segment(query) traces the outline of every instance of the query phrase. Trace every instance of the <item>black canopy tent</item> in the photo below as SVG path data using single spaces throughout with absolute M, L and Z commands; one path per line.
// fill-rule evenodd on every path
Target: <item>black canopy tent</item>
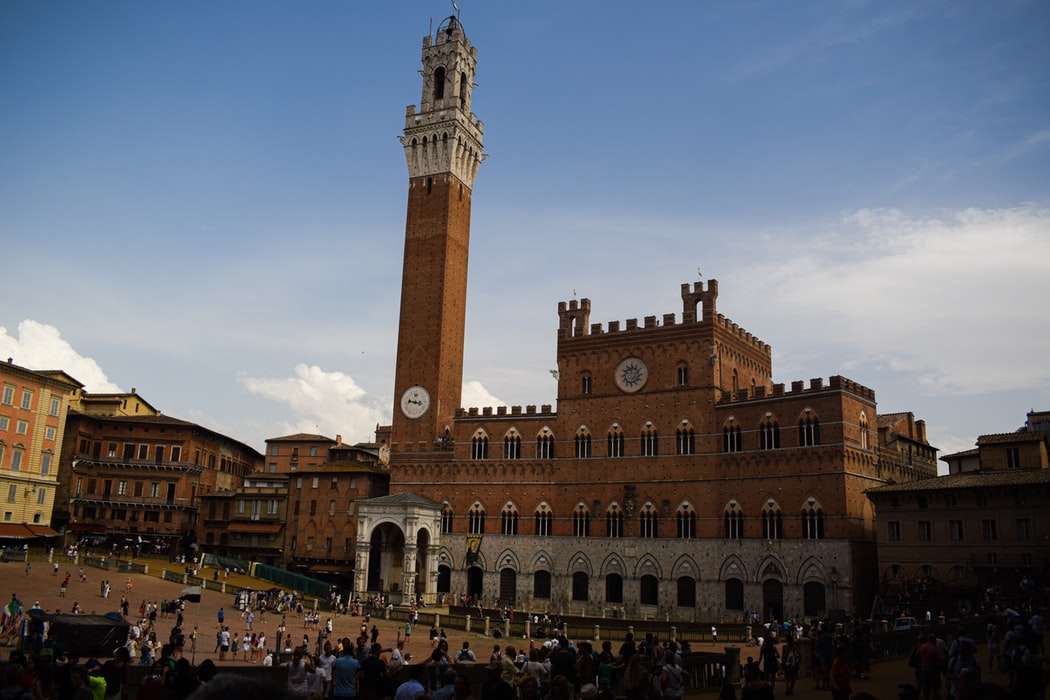
M 29 626 L 29 643 L 36 647 L 44 633 L 44 624 L 55 640 L 61 644 L 70 659 L 78 658 L 83 659 L 95 657 L 111 658 L 116 649 L 125 645 L 129 634 L 130 624 L 118 613 L 109 613 L 105 615 L 72 615 L 48 613 L 41 609 L 31 609 L 27 611 L 31 621 Z

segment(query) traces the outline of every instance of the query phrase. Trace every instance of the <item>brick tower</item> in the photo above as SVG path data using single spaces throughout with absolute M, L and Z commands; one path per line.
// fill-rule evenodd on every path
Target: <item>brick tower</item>
M 481 162 L 483 125 L 470 110 L 477 54 L 467 38 L 457 17 L 451 15 L 441 23 L 435 35 L 424 37 L 422 50 L 423 84 L 420 105 L 407 107 L 403 143 L 409 174 L 409 185 L 395 385 L 395 402 L 390 447 L 393 453 L 430 451 L 453 423 L 454 410 L 460 407 L 472 187 Z

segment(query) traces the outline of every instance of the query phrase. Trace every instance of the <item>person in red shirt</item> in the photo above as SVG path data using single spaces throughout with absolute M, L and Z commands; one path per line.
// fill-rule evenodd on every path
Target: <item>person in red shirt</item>
M 938 645 L 936 635 L 930 634 L 919 648 L 919 654 L 921 694 L 923 700 L 938 700 L 940 693 L 942 676 L 946 659 L 946 653 Z
M 831 691 L 833 700 L 848 700 L 851 693 L 851 679 L 853 670 L 848 647 L 843 647 L 837 650 L 836 656 L 831 665 L 829 676 Z

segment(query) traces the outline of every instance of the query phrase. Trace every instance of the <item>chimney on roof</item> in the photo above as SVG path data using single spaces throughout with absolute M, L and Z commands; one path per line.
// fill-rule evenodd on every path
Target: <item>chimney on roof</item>
M 342 438 L 340 434 L 337 434 L 335 440 L 336 438 L 336 444 L 338 445 L 342 445 Z
M 133 387 L 131 389 L 131 394 L 136 394 L 136 389 L 137 388 Z

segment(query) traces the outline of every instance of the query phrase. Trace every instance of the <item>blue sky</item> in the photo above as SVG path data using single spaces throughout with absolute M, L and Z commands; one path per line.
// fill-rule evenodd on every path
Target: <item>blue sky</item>
M 484 122 L 486 159 L 475 185 L 465 367 L 465 405 L 554 403 L 556 303 L 576 297 L 591 298 L 593 323 L 681 312 L 678 286 L 702 276 L 720 280 L 719 310 L 773 347 L 775 382 L 843 374 L 876 390 L 880 412 L 912 411 L 928 423 L 930 442 L 947 452 L 970 448 L 979 433 L 1013 431 L 1029 409 L 1050 409 L 1050 319 L 1050 5 L 1040 1 L 968 2 L 485 2 L 461 0 L 461 20 L 480 55 L 473 109 Z M 406 106 L 419 103 L 421 40 L 452 8 L 437 0 L 377 3 L 232 1 L 55 3 L 11 1 L 0 8 L 0 317 L 0 354 L 32 368 L 63 367 L 97 391 L 136 390 L 166 413 L 207 425 L 261 449 L 265 438 L 303 430 L 365 441 L 391 414 L 407 172 L 399 142 Z

